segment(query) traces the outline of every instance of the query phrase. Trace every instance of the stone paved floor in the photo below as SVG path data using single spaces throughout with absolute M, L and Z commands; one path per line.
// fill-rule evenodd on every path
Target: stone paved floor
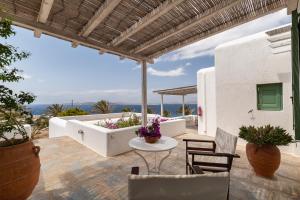
M 39 182 L 30 199 L 33 200 L 56 200 L 66 199 L 70 200 L 115 199 L 127 199 L 127 176 L 130 171 L 132 166 L 140 166 L 141 173 L 145 173 L 145 166 L 142 160 L 134 153 L 130 152 L 111 158 L 106 158 L 102 157 L 71 139 L 66 137 L 51 139 L 39 139 L 34 142 L 42 147 L 40 157 L 42 166 Z M 254 199 L 269 200 L 300 199 L 300 158 L 289 155 L 282 154 L 282 163 L 273 180 L 270 180 L 255 176 L 249 166 L 244 151 L 244 147 L 238 147 L 237 153 L 241 155 L 241 159 L 236 159 L 231 173 L 231 186 L 230 199 Z M 172 153 L 162 166 L 162 174 L 185 174 L 185 165 L 184 144 L 181 138 L 198 138 L 199 136 L 192 134 L 186 134 L 177 138 L 179 142 L 178 146 Z M 147 159 L 154 159 L 153 155 L 149 154 Z

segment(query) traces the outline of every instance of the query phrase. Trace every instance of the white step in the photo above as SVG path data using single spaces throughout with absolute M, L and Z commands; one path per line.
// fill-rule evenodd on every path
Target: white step
M 272 42 L 269 46 L 272 48 L 276 48 L 284 46 L 290 46 L 291 44 L 291 39 L 287 39 L 285 40 L 281 40 L 276 42 Z
M 291 32 L 289 32 L 291 31 L 279 34 L 272 36 L 271 35 L 268 39 L 268 41 L 270 41 L 271 43 L 284 40 L 289 39 L 291 39 Z
M 289 45 L 285 45 L 287 46 L 276 47 L 278 48 L 272 48 L 272 52 L 273 54 L 277 54 L 289 52 L 291 51 L 291 46 Z

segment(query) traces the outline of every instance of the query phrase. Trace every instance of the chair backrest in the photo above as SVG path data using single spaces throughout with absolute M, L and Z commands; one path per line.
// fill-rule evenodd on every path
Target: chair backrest
M 216 152 L 219 153 L 226 153 L 235 154 L 235 153 L 237 142 L 238 137 L 228 133 L 223 130 L 219 128 L 217 128 L 216 136 L 215 138 L 216 148 Z
M 172 200 L 180 200 L 184 199 L 195 200 L 207 199 L 214 200 L 225 200 L 227 196 L 229 184 L 229 172 L 223 172 L 221 173 L 217 173 L 197 175 L 129 175 L 128 182 L 128 196 L 129 200 L 151 200 L 155 199 Z

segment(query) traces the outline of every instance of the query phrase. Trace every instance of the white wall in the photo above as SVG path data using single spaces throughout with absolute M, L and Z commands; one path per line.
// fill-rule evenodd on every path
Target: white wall
M 215 53 L 215 68 L 200 69 L 197 74 L 198 106 L 202 106 L 203 116 L 198 118 L 198 133 L 215 137 L 216 127 L 219 127 L 232 134 L 238 135 L 239 129 L 242 125 L 249 125 L 260 126 L 270 124 L 274 126 L 280 126 L 287 130 L 294 137 L 293 122 L 293 107 L 291 99 L 292 93 L 291 58 L 290 46 L 284 46 L 274 50 L 270 46 L 270 42 L 267 40 L 269 36 L 263 32 L 224 44 L 216 48 Z M 257 93 L 256 88 L 257 84 L 265 84 L 269 83 L 283 83 L 283 111 L 262 111 L 257 109 Z M 281 151 L 300 155 L 300 148 L 293 143 L 287 147 L 280 147 Z M 246 143 L 239 138 L 240 144 Z M 247 113 L 252 109 L 253 113 Z
M 55 117 L 49 120 L 49 138 L 55 137 L 68 136 L 72 138 L 81 144 L 86 146 L 99 154 L 106 157 L 116 155 L 132 150 L 128 145 L 129 140 L 136 137 L 135 132 L 140 126 L 135 126 L 117 129 L 109 129 L 99 126 L 94 125 L 98 121 L 104 119 L 109 119 L 114 118 L 118 116 L 120 117 L 124 116 L 123 113 L 113 113 L 109 114 L 89 115 L 66 117 Z M 186 119 L 172 119 L 167 121 L 161 122 L 161 133 L 166 136 L 173 137 L 183 134 L 185 130 L 186 126 Z M 156 115 L 152 114 L 148 114 L 148 119 L 153 119 Z M 139 116 L 142 115 L 139 113 L 135 113 Z
M 197 72 L 197 101 L 198 107 L 199 109 L 199 105 L 202 109 L 202 116 L 198 116 L 198 132 L 199 134 L 203 134 L 214 137 L 216 132 L 216 107 L 215 74 L 215 67 L 212 67 L 208 68 L 202 69 Z
M 216 80 L 216 94 L 217 126 L 233 134 L 238 135 L 239 129 L 242 125 L 252 125 L 259 126 L 269 124 L 276 126 L 281 126 L 294 136 L 293 127 L 292 103 L 290 98 L 292 95 L 291 58 L 291 51 L 278 54 L 273 54 L 267 39 L 268 35 L 264 33 L 260 33 L 255 35 L 231 42 L 220 46 L 216 49 L 215 54 Z M 277 83 L 280 82 L 283 84 L 283 111 L 265 111 L 257 110 L 257 105 L 256 84 Z M 289 148 L 283 148 L 284 151 L 295 152 L 294 144 Z M 247 112 L 253 108 L 253 115 Z

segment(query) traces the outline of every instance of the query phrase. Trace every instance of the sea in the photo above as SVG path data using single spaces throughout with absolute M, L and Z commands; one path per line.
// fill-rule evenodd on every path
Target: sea
M 41 115 L 45 114 L 48 107 L 49 106 L 51 106 L 51 104 L 32 104 L 27 106 L 31 111 L 33 115 Z M 123 107 L 128 107 L 132 108 L 134 112 L 141 112 L 141 105 L 137 105 L 117 104 L 112 104 L 112 111 L 113 113 L 122 112 Z M 83 103 L 79 104 L 63 104 L 64 108 L 78 107 L 88 112 L 89 113 L 93 114 L 93 103 Z M 181 114 L 182 113 L 177 113 L 178 110 L 182 104 L 164 104 L 164 110 L 166 110 L 170 112 L 172 117 L 180 116 Z M 148 105 L 153 111 L 156 114 L 160 114 L 160 104 L 156 104 L 158 105 Z M 197 105 L 195 104 L 186 104 L 192 108 L 193 114 L 195 114 L 197 110 Z

